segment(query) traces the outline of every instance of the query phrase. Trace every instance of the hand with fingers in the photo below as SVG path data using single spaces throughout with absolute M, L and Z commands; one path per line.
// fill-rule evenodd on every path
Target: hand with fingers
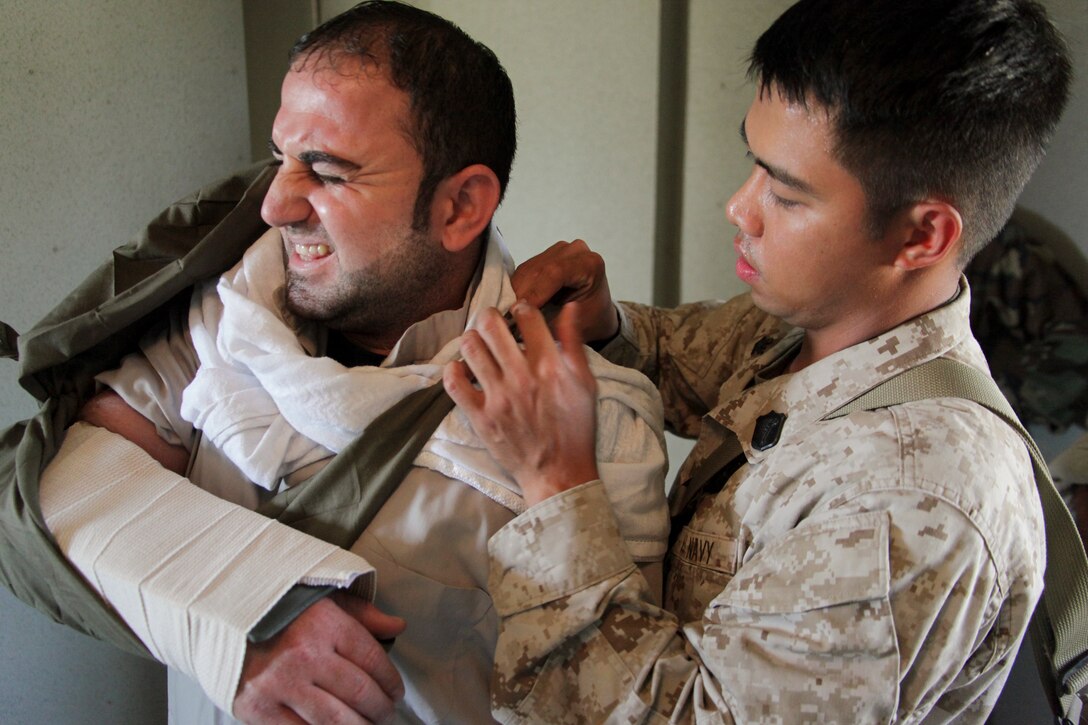
M 539 309 L 548 303 L 570 305 L 574 311 L 581 339 L 588 342 L 606 341 L 618 333 L 619 319 L 609 289 L 603 257 L 589 249 L 585 241 L 579 239 L 572 242 L 561 241 L 518 266 L 511 278 L 513 288 L 518 298 Z
M 397 636 L 406 627 L 403 620 L 383 613 L 373 605 L 347 593 L 337 593 L 310 606 L 281 633 L 267 642 L 248 646 L 234 708 L 234 716 L 247 723 L 384 723 L 393 716 L 395 703 L 404 695 L 404 684 L 379 641 Z
M 517 481 L 527 502 L 531 505 L 557 493 L 599 477 L 595 455 L 597 390 L 575 322 L 576 310 L 565 305 L 556 320 L 558 346 L 540 312 L 525 302 L 519 302 L 512 311 L 524 344 L 522 351 L 502 318 L 494 309 L 484 312 L 476 329 L 466 332 L 461 345 L 462 360 L 449 363 L 444 371 L 444 384 L 453 401 L 460 406 L 495 460 Z

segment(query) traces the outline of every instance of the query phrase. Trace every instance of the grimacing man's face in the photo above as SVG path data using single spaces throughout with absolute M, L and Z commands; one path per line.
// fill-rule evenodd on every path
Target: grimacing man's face
M 289 70 L 282 85 L 281 104 L 272 131 L 272 149 L 281 165 L 262 206 L 262 218 L 282 233 L 287 259 L 287 305 L 296 314 L 351 334 L 359 343 L 375 351 L 387 351 L 406 326 L 420 317 L 416 313 L 441 285 L 445 261 L 441 244 L 429 231 L 414 231 L 411 225 L 416 196 L 423 171 L 421 158 L 406 136 L 409 113 L 408 96 L 388 82 L 383 74 L 352 59 L 342 59 L 333 67 L 327 64 Z

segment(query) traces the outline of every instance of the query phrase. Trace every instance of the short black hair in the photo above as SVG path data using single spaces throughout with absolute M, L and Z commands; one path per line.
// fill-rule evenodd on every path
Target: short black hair
M 427 225 L 428 210 L 438 183 L 468 166 L 479 163 L 488 166 L 498 177 L 501 195 L 505 193 L 516 149 L 516 115 L 512 84 L 494 53 L 449 21 L 434 14 L 400 2 L 372 0 L 358 4 L 302 36 L 290 51 L 289 59 L 294 69 L 300 69 L 311 60 L 333 63 L 343 57 L 351 57 L 382 70 L 393 85 L 409 95 L 412 127 L 405 132 L 422 159 L 423 172 L 413 214 L 413 228 L 422 229 Z
M 803 0 L 788 9 L 757 41 L 750 60 L 749 75 L 758 81 L 760 93 L 778 92 L 786 102 L 825 109 L 835 127 L 835 157 L 862 184 L 868 199 L 868 224 L 875 237 L 884 232 L 893 215 L 925 197 L 937 197 L 955 205 L 964 219 L 963 245 L 958 260 L 961 266 L 996 235 L 1012 212 L 1016 200 L 1043 155 L 1067 101 L 1072 70 L 1066 46 L 1039 3 L 1030 0 Z

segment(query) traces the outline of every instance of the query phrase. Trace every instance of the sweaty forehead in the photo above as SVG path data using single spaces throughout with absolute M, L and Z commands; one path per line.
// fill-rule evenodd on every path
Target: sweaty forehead
M 832 118 L 824 107 L 794 102 L 777 93 L 763 91 L 757 92 L 742 121 L 740 131 L 742 139 L 755 151 L 770 154 L 777 145 L 815 147 L 819 150 L 829 154 L 833 152 L 835 126 Z
M 778 93 L 757 93 L 741 125 L 741 135 L 753 155 L 756 164 L 767 170 L 771 177 L 791 187 L 817 198 L 827 198 L 836 189 L 854 189 L 858 182 L 841 164 L 835 154 L 835 123 L 824 108 L 790 102 Z
M 327 49 L 309 53 L 294 60 L 290 65 L 290 72 L 307 73 L 325 76 L 332 78 L 337 76 L 345 78 L 361 77 L 374 80 L 379 79 L 390 80 L 388 62 L 378 55 L 351 53 L 345 50 Z
M 342 62 L 332 66 L 307 64 L 290 70 L 285 77 L 281 93 L 281 104 L 273 126 L 273 137 L 277 144 L 319 139 L 351 144 L 371 138 L 391 139 L 394 135 L 403 136 L 407 125 L 409 106 L 407 94 L 391 85 L 384 74 L 365 67 L 356 60 L 354 65 Z
M 364 99 L 373 103 L 380 99 L 384 104 L 397 106 L 407 102 L 407 94 L 394 86 L 385 72 L 378 66 L 355 59 L 341 59 L 335 63 L 306 63 L 293 65 L 284 78 L 281 102 L 291 101 L 296 104 L 306 101 L 316 104 L 332 102 L 337 103 L 350 103 Z M 286 97 L 289 90 L 292 94 L 290 98 Z

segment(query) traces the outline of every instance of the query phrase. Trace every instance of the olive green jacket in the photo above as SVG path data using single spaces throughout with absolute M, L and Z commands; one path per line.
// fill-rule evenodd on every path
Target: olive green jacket
M 158 320 L 164 319 L 163 309 L 175 304 L 188 304 L 189 291 L 195 282 L 221 273 L 238 262 L 246 248 L 268 228 L 260 216 L 260 204 L 275 172 L 265 162 L 203 188 L 167 208 L 130 242 L 114 251 L 112 260 L 101 266 L 32 329 L 20 336 L 6 324 L 0 327 L 0 355 L 18 360 L 20 384 L 42 403 L 37 415 L 5 429 L 0 436 L 0 581 L 24 602 L 50 615 L 55 620 L 134 653 L 148 654 L 142 644 L 60 553 L 43 520 L 38 501 L 39 476 L 56 452 L 67 429 L 86 400 L 95 392 L 94 375 L 117 365 L 121 357 L 134 349 L 140 336 Z

